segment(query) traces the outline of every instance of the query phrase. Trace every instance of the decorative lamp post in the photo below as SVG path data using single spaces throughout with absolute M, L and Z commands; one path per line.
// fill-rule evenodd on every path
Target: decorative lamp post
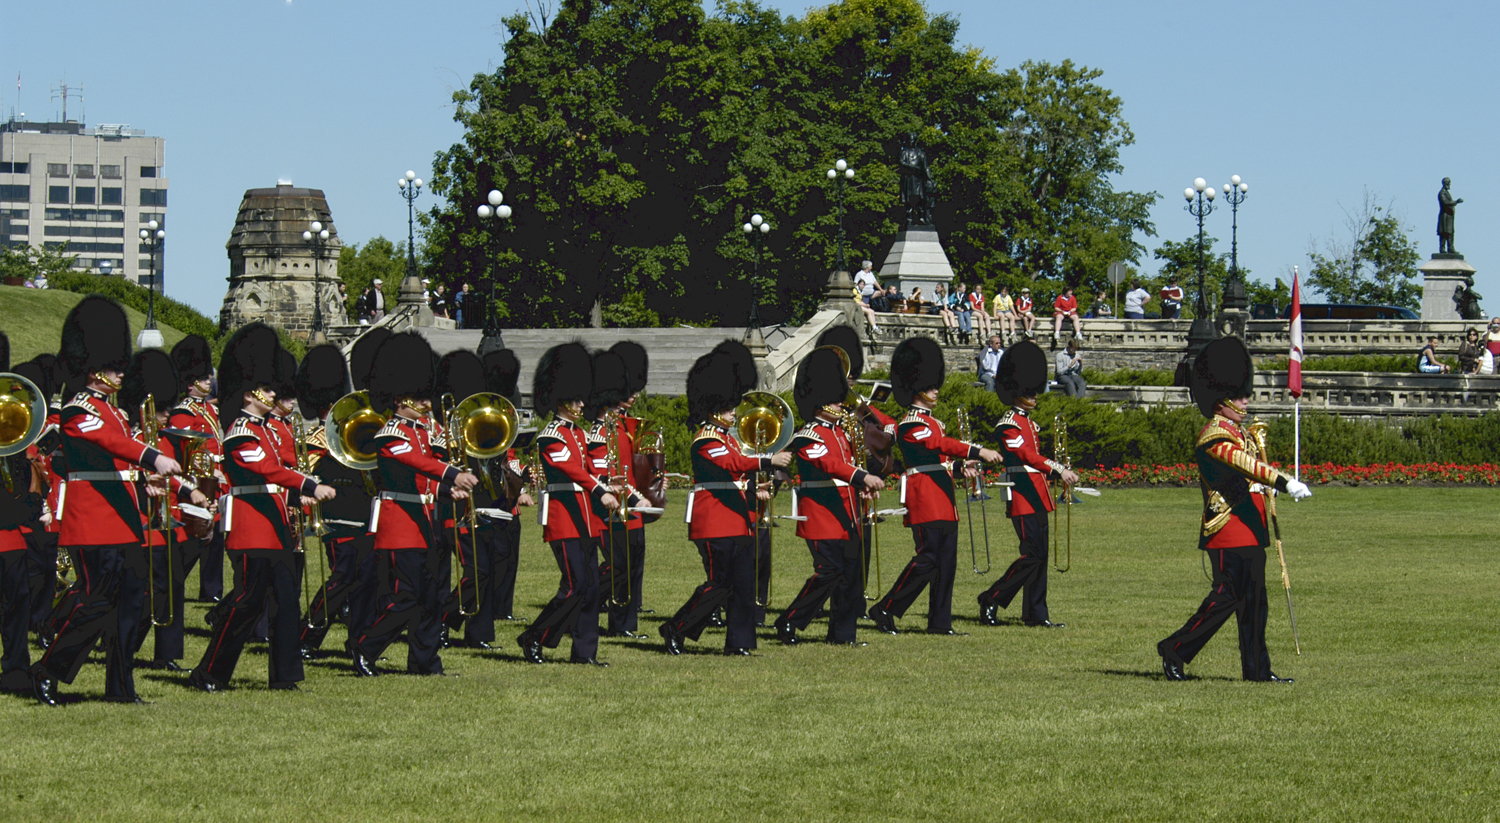
M 139 237 L 148 248 L 149 259 L 148 311 L 145 325 L 137 339 L 137 346 L 141 348 L 161 348 L 164 344 L 164 339 L 157 326 L 154 315 L 154 297 L 156 289 L 156 272 L 157 258 L 164 240 L 165 231 L 155 219 L 148 222 L 146 227 L 139 230 Z
M 764 239 L 771 229 L 769 222 L 759 213 L 752 215 L 749 222 L 744 223 L 741 228 L 745 235 L 755 244 L 755 259 L 751 284 L 752 292 L 745 344 L 756 358 L 764 358 L 769 352 L 761 328 L 758 306 L 760 297 L 759 272 L 762 256 Z
M 1243 280 L 1237 265 L 1237 208 L 1244 201 L 1249 184 L 1243 182 L 1239 175 L 1232 175 L 1229 183 L 1222 187 L 1225 198 L 1232 208 L 1232 230 L 1231 261 L 1229 279 L 1225 286 L 1222 308 L 1226 310 L 1245 310 L 1248 305 L 1248 297 Z
M 505 348 L 498 322 L 498 313 L 495 292 L 496 277 L 492 266 L 489 276 L 490 286 L 488 303 L 486 307 L 484 333 L 477 353 L 482 357 L 490 352 Z M 511 206 L 503 204 L 503 194 L 498 190 L 491 190 L 487 196 L 487 202 L 478 206 L 476 213 L 483 222 L 493 217 L 502 220 L 509 219 L 513 212 Z M 493 224 L 492 234 L 496 237 L 495 244 L 498 249 L 498 225 Z
M 1186 210 L 1196 218 L 1198 226 L 1197 255 L 1198 293 L 1194 318 L 1188 336 L 1187 359 L 1193 362 L 1206 344 L 1219 337 L 1217 328 L 1209 315 L 1209 308 L 1206 293 L 1206 269 L 1203 224 L 1204 217 L 1212 212 L 1216 191 L 1201 177 L 1195 179 L 1192 186 L 1184 190 L 1184 196 L 1187 202 Z
M 846 272 L 844 214 L 844 188 L 846 180 L 852 181 L 855 177 L 855 172 L 844 159 L 838 159 L 833 168 L 826 170 L 826 177 L 836 183 L 836 199 L 838 211 L 838 247 L 837 270 Z
M 303 240 L 312 244 L 314 249 L 315 283 L 313 329 L 309 339 L 309 345 L 319 345 L 327 342 L 322 311 L 322 297 L 320 279 L 320 262 L 326 251 L 326 243 L 330 238 L 330 232 L 321 222 L 316 220 L 311 222 L 309 230 L 305 230 L 302 234 Z
M 398 181 L 399 196 L 408 204 L 408 257 L 405 277 L 402 282 L 398 296 L 398 304 L 415 304 L 420 308 L 426 305 L 423 295 L 423 288 L 418 276 L 414 250 L 414 202 L 421 193 L 423 182 L 412 170 L 408 170 Z

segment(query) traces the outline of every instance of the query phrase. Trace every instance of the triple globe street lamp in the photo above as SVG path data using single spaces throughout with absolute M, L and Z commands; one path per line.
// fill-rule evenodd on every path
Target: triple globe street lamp
M 1196 218 L 1198 230 L 1197 243 L 1197 259 L 1198 293 L 1194 318 L 1188 334 L 1187 360 L 1193 361 L 1206 345 L 1219 336 L 1218 328 L 1211 318 L 1206 289 L 1206 264 L 1203 223 L 1206 216 L 1212 213 L 1217 192 L 1204 178 L 1198 177 L 1183 191 L 1187 211 Z M 1231 272 L 1224 288 L 1222 309 L 1243 310 L 1248 302 L 1242 278 L 1237 266 L 1237 211 L 1248 190 L 1248 186 L 1239 175 L 1233 175 L 1230 182 L 1222 186 L 1226 202 L 1230 204 L 1234 215 L 1232 231 Z
M 157 258 L 165 237 L 165 230 L 157 220 L 151 219 L 137 234 L 147 248 L 149 256 L 148 310 L 145 326 L 137 337 L 137 345 L 141 348 L 163 347 L 164 343 L 163 337 L 157 326 L 154 314 L 154 298 L 156 287 Z
M 418 178 L 413 170 L 408 170 L 398 181 L 399 194 L 408 204 L 408 257 L 405 276 L 401 285 L 398 301 L 402 303 L 414 303 L 420 305 L 423 301 L 423 287 L 418 277 L 414 249 L 414 202 L 420 194 L 424 183 L 422 179 Z
M 855 177 L 855 170 L 843 159 L 838 159 L 834 166 L 826 171 L 826 177 L 836 182 L 836 201 L 838 209 L 838 246 L 837 271 L 847 271 L 845 258 L 844 199 L 844 193 L 845 181 L 852 181 Z
M 327 342 L 322 311 L 322 296 L 320 280 L 320 262 L 326 252 L 326 244 L 332 233 L 319 221 L 315 220 L 310 223 L 310 228 L 302 233 L 303 240 L 312 244 L 314 249 L 315 284 L 313 328 L 309 341 L 309 345 L 318 345 Z
M 771 229 L 771 225 L 765 220 L 761 214 L 756 213 L 751 216 L 750 221 L 743 224 L 742 231 L 755 245 L 755 260 L 752 281 L 752 292 L 750 308 L 749 324 L 752 335 L 758 333 L 760 326 L 758 307 L 760 297 L 759 284 L 759 270 L 762 258 L 763 246 L 764 239 Z
M 504 349 L 504 345 L 498 323 L 498 308 L 495 295 L 496 276 L 493 268 L 498 265 L 498 254 L 492 258 L 494 262 L 489 273 L 490 288 L 488 302 L 485 313 L 485 327 L 478 353 L 482 356 L 492 350 Z M 503 193 L 497 189 L 493 189 L 487 193 L 486 202 L 477 207 L 476 212 L 481 221 L 487 221 L 493 218 L 497 221 L 492 231 L 497 249 L 499 244 L 498 235 L 498 221 L 509 219 L 513 213 L 512 206 L 503 203 Z

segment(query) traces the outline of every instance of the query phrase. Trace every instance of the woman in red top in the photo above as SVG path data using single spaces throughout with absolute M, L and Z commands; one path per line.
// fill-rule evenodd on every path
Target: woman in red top
M 1072 322 L 1074 335 L 1079 338 L 1083 337 L 1080 318 L 1077 307 L 1077 300 L 1072 287 L 1065 287 L 1063 293 L 1054 300 L 1054 342 L 1060 336 L 1062 323 L 1065 317 L 1070 317 Z

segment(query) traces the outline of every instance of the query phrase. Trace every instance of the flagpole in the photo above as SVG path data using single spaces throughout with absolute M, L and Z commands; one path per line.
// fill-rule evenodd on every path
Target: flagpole
M 1294 402 L 1294 479 L 1300 481 L 1300 398 Z
M 1294 478 L 1300 482 L 1300 398 L 1303 392 L 1303 386 L 1301 368 L 1304 355 L 1303 342 L 1299 274 L 1298 266 L 1294 266 L 1288 329 L 1290 346 L 1288 361 L 1287 388 L 1294 401 Z

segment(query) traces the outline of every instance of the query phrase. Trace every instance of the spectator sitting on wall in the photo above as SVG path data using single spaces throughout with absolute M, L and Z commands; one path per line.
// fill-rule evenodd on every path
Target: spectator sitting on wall
M 1487 333 L 1483 336 L 1487 357 L 1481 356 L 1481 374 L 1493 374 L 1496 370 L 1495 366 L 1500 365 L 1500 317 L 1490 319 Z M 1485 360 L 1488 360 L 1488 368 L 1486 368 Z
M 971 319 L 975 324 L 981 337 L 987 336 L 991 330 L 991 318 L 987 310 L 987 305 L 983 294 L 981 285 L 976 284 L 967 297 L 971 305 L 972 315 Z
M 872 269 L 873 263 L 869 260 L 864 260 L 860 271 L 855 274 L 854 283 L 859 292 L 861 300 L 866 304 L 870 303 L 878 287 L 878 281 Z
M 993 334 L 989 337 L 988 344 L 976 357 L 976 366 L 979 379 L 987 392 L 993 393 L 997 370 L 1000 360 L 1003 355 L 1003 342 L 1000 334 Z
M 1466 374 L 1477 374 L 1480 366 L 1480 359 L 1485 350 L 1479 339 L 1479 330 L 1471 327 L 1466 334 L 1465 340 L 1461 343 L 1458 353 L 1458 357 L 1461 373 Z
M 1433 374 L 1445 374 L 1451 371 L 1449 366 L 1437 360 L 1435 348 L 1438 341 L 1436 337 L 1431 337 L 1426 345 L 1419 354 L 1418 365 L 1420 373 Z
M 1000 327 L 1003 342 L 1014 339 L 1016 322 L 1015 302 L 1009 292 L 1008 286 L 1002 284 L 993 302 L 993 314 Z
M 1077 303 L 1077 299 L 1071 286 L 1066 286 L 1062 294 L 1054 299 L 1054 343 L 1060 336 L 1063 320 L 1067 318 L 1071 319 L 1075 338 L 1083 336 Z
M 1161 315 L 1163 319 L 1180 319 L 1182 303 L 1184 299 L 1184 291 L 1178 283 L 1178 277 L 1174 275 L 1170 279 L 1169 284 L 1161 289 L 1160 293 L 1161 305 Z
M 1015 310 L 1024 327 L 1023 331 L 1026 337 L 1034 337 L 1033 331 L 1035 322 L 1034 305 L 1029 287 L 1023 287 L 1020 294 L 1015 303 Z
M 1125 296 L 1123 312 L 1125 319 L 1141 320 L 1145 318 L 1144 311 L 1145 304 L 1151 296 L 1141 285 L 1139 281 L 1132 281 L 1131 285 Z
M 964 283 L 959 283 L 952 293 L 952 306 L 957 320 L 959 340 L 960 344 L 969 345 L 972 332 L 972 305 L 969 300 L 969 291 Z
M 1088 316 L 1095 318 L 1107 318 L 1113 315 L 1112 309 L 1108 302 L 1101 296 L 1096 299 L 1092 308 Z
M 949 295 L 947 287 L 940 283 L 935 286 L 934 303 L 934 312 L 943 320 L 943 333 L 945 342 L 952 343 L 957 331 L 957 320 L 953 310 L 953 298 Z
M 1076 337 L 1069 340 L 1065 351 L 1059 351 L 1055 356 L 1055 368 L 1056 378 L 1063 392 L 1070 397 L 1083 397 L 1086 392 L 1086 383 L 1082 375 L 1081 357 L 1078 353 L 1078 341 Z

